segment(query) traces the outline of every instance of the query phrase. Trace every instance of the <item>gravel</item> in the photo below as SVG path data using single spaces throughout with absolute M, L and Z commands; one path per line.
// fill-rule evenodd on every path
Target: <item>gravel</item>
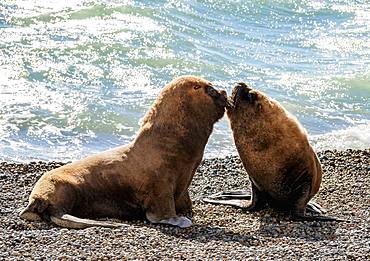
M 202 203 L 199 199 L 222 190 L 244 188 L 250 185 L 238 157 L 205 160 L 199 168 L 190 187 L 191 196 L 194 202 L 193 227 L 185 229 L 159 225 L 152 225 L 142 220 L 131 222 L 121 221 L 129 225 L 114 229 L 102 228 L 91 228 L 79 230 L 60 228 L 45 222 L 30 222 L 22 220 L 18 217 L 18 210 L 27 204 L 28 197 L 36 180 L 46 171 L 60 166 L 64 163 L 50 162 L 31 162 L 27 164 L 0 163 L 0 207 L 0 260 L 70 260 L 109 260 L 114 259 L 127 260 L 154 260 L 173 259 L 178 260 L 193 259 L 284 260 L 370 260 L 370 149 L 364 150 L 325 151 L 318 154 L 323 165 L 324 173 L 321 189 L 315 200 L 329 211 L 326 214 L 350 220 L 344 223 L 330 222 L 292 222 L 285 216 L 270 209 L 254 213 L 250 213 L 227 206 L 218 206 Z

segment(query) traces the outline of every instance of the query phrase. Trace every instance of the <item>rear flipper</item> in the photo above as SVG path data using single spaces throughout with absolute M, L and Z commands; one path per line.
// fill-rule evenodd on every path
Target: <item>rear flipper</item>
M 47 208 L 49 205 L 45 200 L 39 199 L 34 199 L 30 201 L 30 202 L 27 206 L 27 207 L 20 211 L 19 216 L 23 219 L 29 220 L 32 221 L 40 221 L 44 218 L 42 218 L 44 212 Z
M 292 214 L 291 216 L 292 220 L 299 221 L 308 221 L 310 222 L 317 221 L 332 222 L 330 221 L 343 222 L 348 222 L 350 221 L 338 218 L 327 216 L 321 216 L 323 215 L 317 216 L 311 216 L 296 214 Z
M 236 207 L 241 208 L 248 211 L 258 211 L 266 208 L 267 204 L 266 198 L 266 194 L 262 192 L 255 186 L 252 181 L 252 190 L 243 190 L 227 191 L 219 193 L 213 195 L 209 198 L 202 199 L 203 203 L 204 202 L 215 204 L 219 204 L 228 205 Z
M 209 196 L 209 199 L 245 199 L 250 200 L 252 196 L 252 193 L 250 189 L 246 189 L 248 190 L 242 190 L 224 191 Z
M 32 221 L 41 221 L 42 219 L 39 214 L 38 214 L 34 212 L 29 211 L 29 209 L 27 208 L 23 209 L 19 214 L 19 216 L 23 219 L 24 219 Z
M 244 190 L 240 190 L 224 191 L 216 193 L 211 195 L 207 198 L 202 199 L 203 202 L 215 204 L 220 204 L 229 205 L 241 208 L 246 208 L 248 205 L 246 201 L 246 200 L 250 200 L 252 197 L 252 192 L 249 188 Z M 327 210 L 319 205 L 319 204 L 312 200 L 310 200 L 307 205 L 306 207 L 306 211 L 307 211 L 314 214 L 323 214 L 327 212 Z M 234 200 L 236 199 L 241 199 L 239 200 Z
M 309 196 L 311 189 L 311 184 L 309 183 L 304 184 L 300 185 L 301 191 L 298 191 L 296 199 L 289 211 L 292 220 L 301 221 L 323 221 L 325 222 L 330 221 L 343 222 L 347 220 L 345 220 L 333 217 L 321 215 L 323 211 L 320 205 L 319 205 L 313 201 L 308 201 L 307 199 Z M 311 211 L 319 215 L 308 216 L 306 213 L 307 207 Z
M 99 221 L 87 219 L 80 218 L 67 214 L 63 214 L 65 215 L 57 216 L 50 216 L 51 221 L 57 225 L 63 227 L 67 228 L 80 229 L 96 226 L 103 227 L 115 228 L 116 227 L 125 226 L 126 224 L 121 223 L 109 222 Z
M 59 226 L 69 228 L 85 228 L 94 226 L 107 227 L 114 227 L 125 226 L 125 224 L 119 223 L 115 223 L 78 218 L 71 215 L 66 214 L 58 215 L 48 212 L 49 207 L 49 203 L 47 201 L 40 199 L 34 199 L 29 203 L 27 207 L 20 212 L 19 216 L 23 219 L 34 221 L 40 221 L 44 219 L 48 220 L 50 219 L 54 223 Z
M 307 203 L 306 207 L 306 211 L 316 214 L 323 214 L 327 212 L 327 210 L 319 205 L 319 204 L 312 200 L 311 200 Z
M 239 208 L 247 208 L 251 203 L 250 199 L 252 198 L 252 194 L 250 190 L 246 190 L 241 190 L 225 191 L 219 192 L 210 196 L 208 197 L 210 198 L 203 198 L 202 201 L 208 203 L 215 204 L 219 204 L 233 206 Z
M 207 203 L 216 204 L 226 205 L 233 206 L 239 208 L 247 208 L 250 206 L 251 202 L 250 200 L 230 199 L 226 199 L 224 200 L 222 199 L 204 198 L 203 198 L 202 201 Z

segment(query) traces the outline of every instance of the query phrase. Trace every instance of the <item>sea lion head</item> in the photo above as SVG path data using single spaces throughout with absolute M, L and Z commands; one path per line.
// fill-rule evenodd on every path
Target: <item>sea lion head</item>
M 176 93 L 181 98 L 181 103 L 185 104 L 187 108 L 190 113 L 195 113 L 201 117 L 205 116 L 213 118 L 217 120 L 223 116 L 225 109 L 230 103 L 226 93 L 224 90 L 216 90 L 212 83 L 206 80 L 199 77 L 191 76 L 182 76 L 173 81 L 169 85 L 173 87 L 171 91 L 175 97 Z
M 166 85 L 155 102 L 151 110 L 144 119 L 143 124 L 156 122 L 156 124 L 164 125 L 176 125 L 190 128 L 191 124 L 206 127 L 211 126 L 224 115 L 226 106 L 230 106 L 230 102 L 225 91 L 215 89 L 212 83 L 199 77 L 193 76 L 182 76 L 175 79 Z
M 232 94 L 230 98 L 233 102 L 233 106 L 227 108 L 227 114 L 231 121 L 234 118 L 241 118 L 245 119 L 252 118 L 257 118 L 263 115 L 264 118 L 268 117 L 268 116 L 274 109 L 274 104 L 273 100 L 269 98 L 263 93 L 257 90 L 253 89 L 246 84 L 241 82 L 237 84 L 233 90 Z

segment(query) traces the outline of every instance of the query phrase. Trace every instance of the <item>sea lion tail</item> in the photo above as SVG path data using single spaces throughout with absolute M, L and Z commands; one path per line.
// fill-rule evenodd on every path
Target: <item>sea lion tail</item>
M 60 216 L 55 216 L 51 215 L 50 218 L 52 222 L 59 226 L 67 228 L 80 229 L 96 226 L 114 228 L 124 226 L 126 225 L 122 223 L 109 222 L 93 220 L 80 218 L 67 214 L 64 214 Z

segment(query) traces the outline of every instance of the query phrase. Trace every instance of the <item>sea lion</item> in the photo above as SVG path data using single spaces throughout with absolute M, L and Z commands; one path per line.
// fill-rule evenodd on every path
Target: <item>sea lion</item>
M 202 159 L 205 146 L 215 124 L 224 114 L 228 99 L 225 91 L 219 91 L 213 88 L 211 83 L 203 79 L 192 76 L 183 76 L 172 81 L 163 89 L 151 108 L 144 118 L 136 138 L 129 144 L 82 159 L 45 173 L 37 182 L 30 195 L 27 207 L 20 212 L 20 217 L 29 220 L 50 220 L 57 225 L 69 228 L 83 228 L 93 226 L 115 227 L 123 224 L 85 219 L 90 218 L 112 217 L 117 218 L 136 218 L 145 217 L 152 223 L 160 223 L 174 225 L 180 227 L 189 227 L 192 223 L 190 219 L 182 215 L 191 211 L 192 205 L 188 192 L 188 188 L 195 172 Z
M 249 175 L 252 187 L 252 194 L 248 191 L 235 191 L 220 193 L 203 200 L 210 203 L 233 205 L 251 211 L 257 211 L 265 208 L 267 204 L 279 210 L 289 211 L 293 219 L 306 220 L 323 220 L 332 221 L 337 219 L 325 216 L 306 216 L 306 207 L 311 211 L 321 215 L 324 211 L 320 206 L 311 200 L 318 191 L 322 178 L 322 169 L 316 154 L 310 144 L 305 130 L 295 117 L 288 112 L 276 101 L 268 97 L 263 93 L 249 87 L 243 83 L 239 83 L 234 89 L 231 97 L 235 107 L 226 108 L 236 147 L 244 167 Z

